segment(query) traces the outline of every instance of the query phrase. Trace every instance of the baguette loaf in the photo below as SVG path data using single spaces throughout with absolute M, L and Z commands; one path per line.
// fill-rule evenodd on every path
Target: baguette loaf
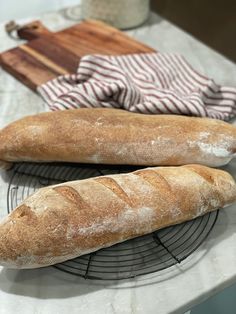
M 12 123 L 0 131 L 0 159 L 2 163 L 18 161 L 58 161 L 88 163 L 142 165 L 146 166 L 169 165 L 180 165 L 192 163 L 197 163 L 212 166 L 218 166 L 228 163 L 233 157 L 236 151 L 236 128 L 230 124 L 217 120 L 205 118 L 200 118 L 172 115 L 150 115 L 138 114 L 116 109 L 78 109 L 44 113 L 26 117 Z
M 149 168 L 131 173 L 92 178 L 84 180 L 69 182 L 40 189 L 28 198 L 2 221 L 0 225 L 0 265 L 15 268 L 30 268 L 47 266 L 73 258 L 126 240 L 152 232 L 161 228 L 186 221 L 232 203 L 236 201 L 236 185 L 232 177 L 226 172 L 198 165 L 189 165 L 178 167 L 171 167 Z

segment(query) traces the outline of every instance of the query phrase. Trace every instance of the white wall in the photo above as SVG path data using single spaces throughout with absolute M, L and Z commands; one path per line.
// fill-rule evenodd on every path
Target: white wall
M 6 22 L 13 19 L 17 20 L 18 19 L 36 16 L 42 13 L 46 12 L 60 9 L 64 7 L 76 5 L 80 3 L 80 0 L 0 0 L 0 22 Z

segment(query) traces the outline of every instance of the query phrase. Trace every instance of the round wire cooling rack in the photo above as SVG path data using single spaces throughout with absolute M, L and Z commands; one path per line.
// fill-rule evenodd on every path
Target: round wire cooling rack
M 114 246 L 61 263 L 53 266 L 60 270 L 89 279 L 111 280 L 132 278 L 139 275 L 143 275 L 162 270 L 181 262 L 195 251 L 204 241 L 212 229 L 218 217 L 218 211 L 215 211 L 190 221 L 163 229 L 147 235 L 123 242 Z M 47 164 L 25 163 L 17 163 L 11 171 L 7 199 L 8 214 L 28 196 L 41 187 L 64 182 L 103 175 L 128 172 L 138 168 L 125 166 L 119 167 L 111 166 L 67 164 L 51 163 Z

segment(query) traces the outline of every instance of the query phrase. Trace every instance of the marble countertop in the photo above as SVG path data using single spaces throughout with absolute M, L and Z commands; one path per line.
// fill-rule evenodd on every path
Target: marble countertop
M 236 205 L 220 211 L 218 220 L 211 234 L 201 247 L 181 264 L 160 272 L 120 282 L 104 282 L 87 280 L 64 273 L 52 267 L 32 270 L 11 270 L 0 268 L 0 314 L 16 312 L 20 314 L 45 313 L 94 313 L 98 314 L 123 313 L 143 314 L 182 313 L 195 305 L 228 286 L 236 282 L 236 269 L 235 265 L 236 255 Z M 236 65 L 160 17 L 152 13 L 149 21 L 144 26 L 128 32 L 129 34 L 162 52 L 179 52 L 198 70 L 213 78 L 217 82 L 231 86 L 236 86 Z M 0 128 L 16 119 L 26 115 L 43 111 L 43 103 L 39 96 L 33 93 L 9 75 L 0 68 Z M 39 17 L 47 27 L 53 30 L 58 30 L 75 23 L 64 18 L 61 12 L 45 14 Z M 7 213 L 6 205 L 7 185 L 6 175 L 2 170 L 0 178 L 0 217 L 4 217 Z M 4 24 L 0 24 L 0 52 L 20 43 L 7 37 L 4 30 Z M 236 176 L 236 163 L 232 162 L 227 168 L 232 174 Z

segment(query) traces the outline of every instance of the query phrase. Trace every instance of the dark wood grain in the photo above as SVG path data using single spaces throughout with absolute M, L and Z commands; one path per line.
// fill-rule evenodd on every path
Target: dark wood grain
M 61 38 L 66 40 L 70 36 L 80 39 L 75 41 L 77 45 L 80 43 L 94 47 L 98 46 L 100 50 L 101 49 L 109 53 L 114 54 L 125 53 L 123 54 L 132 53 L 140 53 L 154 51 L 153 49 L 144 44 L 139 42 L 116 29 L 101 22 L 88 20 L 80 24 L 78 24 L 61 32 L 56 34 Z
M 0 63 L 4 69 L 33 90 L 37 90 L 38 86 L 59 75 L 76 72 L 79 60 L 82 56 L 90 54 L 103 54 L 114 55 L 151 52 L 155 50 L 133 39 L 116 29 L 101 22 L 88 20 L 59 32 L 55 33 L 50 32 L 40 21 L 35 21 L 22 27 L 18 32 L 19 36 L 30 41 L 28 43 L 0 54 Z
M 49 41 L 48 38 L 43 37 L 38 39 L 30 41 L 27 45 L 29 48 L 43 56 L 48 60 L 50 60 L 62 68 L 67 72 L 72 73 L 74 72 L 78 65 L 78 56 L 71 50 L 70 50 L 61 44 L 61 40 L 54 37 L 51 37 Z
M 45 65 L 41 62 L 37 60 L 37 58 L 32 57 L 27 53 L 23 49 L 15 48 L 1 55 L 0 56 L 0 62 L 5 70 L 11 74 L 20 81 L 27 86 L 36 92 L 37 86 L 38 86 L 52 79 L 61 74 L 59 71 L 54 70 Z
M 29 41 L 40 37 L 53 35 L 52 34 L 41 22 L 37 20 L 22 26 L 17 31 L 18 36 L 21 38 Z

